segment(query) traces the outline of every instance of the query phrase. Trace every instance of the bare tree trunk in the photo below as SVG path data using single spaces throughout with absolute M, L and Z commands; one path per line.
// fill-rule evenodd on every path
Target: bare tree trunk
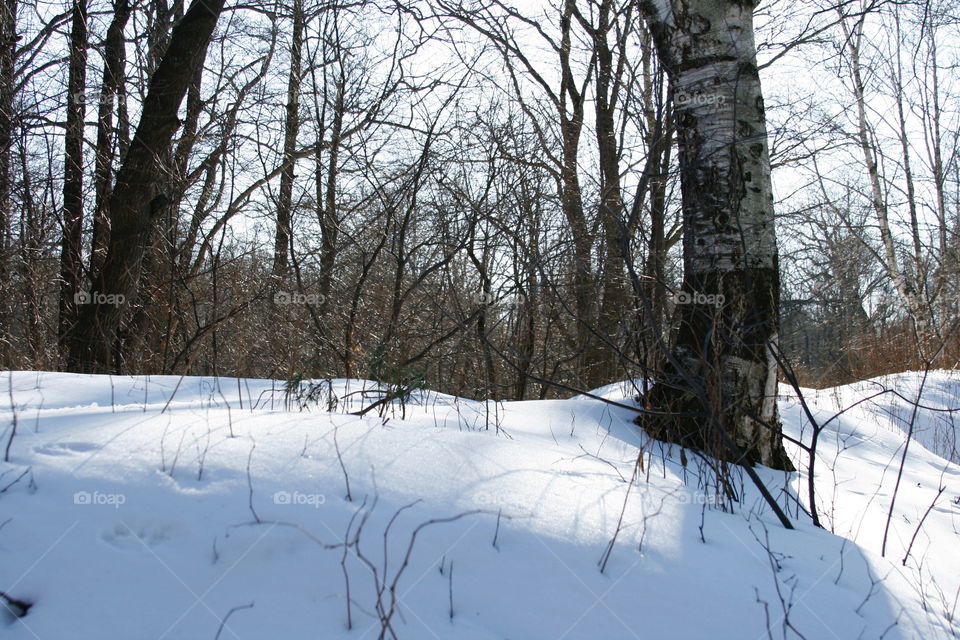
M 10 239 L 11 213 L 10 199 L 11 191 L 11 153 L 14 130 L 16 126 L 14 111 L 14 68 L 16 45 L 19 38 L 16 32 L 16 16 L 17 6 L 15 0 L 0 0 L 0 284 L 7 282 Z M 10 311 L 6 295 L 0 299 L 0 353 L 4 366 L 11 367 L 10 336 Z
M 83 145 L 87 51 L 87 9 L 86 0 L 73 0 L 67 93 L 63 201 L 63 234 L 61 250 L 59 320 L 58 341 L 61 346 L 66 346 L 70 330 L 75 321 L 77 310 L 77 295 L 81 290 L 83 275 L 82 269 L 83 233 Z
M 107 298 L 94 298 L 82 309 L 70 347 L 69 368 L 81 372 L 106 372 L 115 369 L 111 365 L 113 350 L 124 315 L 124 303 L 136 296 L 143 258 L 159 215 L 169 197 L 159 190 L 158 173 L 174 134 L 179 126 L 178 111 L 189 84 L 204 61 L 206 50 L 224 4 L 224 0 L 194 0 L 189 10 L 173 29 L 168 48 L 151 80 L 138 127 L 118 174 L 109 209 L 111 233 L 103 266 L 93 277 L 92 292 Z
M 540 244 L 541 216 L 538 204 L 539 189 L 530 186 L 526 175 L 521 174 L 521 192 L 520 210 L 527 229 L 525 236 L 518 234 L 517 243 L 525 245 L 525 275 L 521 269 L 517 276 L 518 281 L 526 276 L 526 286 L 518 310 L 516 337 L 514 349 L 517 355 L 516 374 L 513 390 L 512 400 L 526 400 L 530 374 L 534 364 L 537 332 L 537 312 L 539 305 L 539 281 L 538 266 L 542 264 L 542 258 Z
M 641 214 L 645 199 L 649 199 L 649 226 L 645 233 L 646 251 L 643 273 L 648 277 L 634 293 L 638 298 L 638 324 L 641 332 L 637 339 L 637 360 L 645 369 L 658 366 L 663 357 L 662 346 L 665 342 L 666 277 L 667 255 L 670 246 L 667 235 L 667 189 L 673 139 L 672 114 L 668 100 L 661 101 L 666 78 L 662 68 L 654 66 L 653 43 L 648 30 L 644 30 L 642 44 L 642 83 L 640 105 L 645 115 L 645 146 L 648 156 L 645 168 L 647 180 L 645 185 L 642 177 L 637 186 L 628 222 L 630 238 L 640 226 Z
M 483 358 L 483 369 L 484 373 L 483 396 L 495 400 L 499 399 L 499 391 L 495 364 L 489 342 L 489 309 L 493 301 L 492 284 L 488 268 L 490 259 L 489 231 L 485 231 L 482 239 L 483 247 L 480 256 L 477 255 L 475 238 L 471 237 L 467 245 L 467 255 L 476 269 L 481 281 L 481 288 L 478 300 L 480 307 L 477 313 L 476 328 L 477 339 Z
M 866 166 L 871 189 L 871 204 L 877 219 L 883 250 L 881 264 L 915 323 L 921 346 L 925 345 L 935 332 L 929 307 L 924 301 L 917 281 L 912 282 L 901 268 L 882 185 L 877 150 L 872 143 L 870 125 L 867 118 L 867 108 L 860 53 L 860 42 L 863 37 L 862 17 L 852 30 L 843 22 L 851 68 L 853 89 L 857 113 L 857 138 Z M 918 272 L 921 265 L 916 265 Z M 917 229 L 914 223 L 912 230 Z
M 618 140 L 616 121 L 624 71 L 623 56 L 629 29 L 622 26 L 614 30 L 613 0 L 602 0 L 598 8 L 597 26 L 589 28 L 597 60 L 595 101 L 596 137 L 600 171 L 599 220 L 604 236 L 604 251 L 600 276 L 602 295 L 597 318 L 598 337 L 587 387 L 594 388 L 613 381 L 617 376 L 619 346 L 625 344 L 623 337 L 627 330 L 626 319 L 630 318 L 625 271 L 628 226 L 625 218 L 620 176 L 621 147 Z M 628 7 L 623 22 L 628 25 L 632 23 L 632 10 Z M 614 43 L 609 42 L 609 36 L 614 36 Z
M 105 255 L 109 232 L 108 221 L 108 205 L 112 183 L 112 172 L 115 156 L 116 135 L 114 131 L 114 112 L 124 78 L 123 32 L 130 15 L 129 0 L 114 0 L 114 16 L 108 28 L 104 44 L 104 66 L 98 104 L 97 137 L 95 155 L 95 167 L 94 180 L 95 202 L 92 230 L 90 270 L 94 272 L 98 270 Z
M 20 240 L 20 257 L 24 272 L 24 283 L 28 285 L 26 306 L 27 342 L 30 348 L 29 368 L 42 369 L 47 366 L 46 354 L 48 339 L 45 323 L 45 309 L 44 300 L 46 292 L 43 287 L 44 275 L 42 270 L 44 255 L 44 240 L 42 227 L 28 164 L 26 145 L 22 142 L 17 146 L 23 183 L 22 216 L 22 234 Z
M 936 275 L 935 284 L 935 294 L 939 296 L 939 308 L 941 317 L 945 319 L 949 314 L 950 302 L 945 290 L 948 274 L 954 273 L 957 265 L 951 262 L 948 238 L 948 224 L 945 188 L 946 180 L 946 173 L 941 147 L 945 139 L 941 127 L 941 122 L 943 107 L 940 86 L 940 69 L 937 48 L 937 31 L 931 24 L 927 56 L 931 75 L 931 84 L 929 88 L 926 110 L 930 115 L 926 118 L 925 129 L 929 129 L 928 155 L 933 175 L 936 200 L 937 236 L 937 249 L 941 263 Z M 925 21 L 931 17 L 925 12 Z
M 592 371 L 602 348 L 594 336 L 598 306 L 592 257 L 593 236 L 586 219 L 578 170 L 580 140 L 584 121 L 584 88 L 578 87 L 571 64 L 572 48 L 572 23 L 576 5 L 575 0 L 565 0 L 561 19 L 561 37 L 559 51 L 561 74 L 558 111 L 561 136 L 560 192 L 561 207 L 572 236 L 574 267 L 572 282 L 577 318 L 577 347 L 580 351 L 577 369 L 578 383 L 588 387 L 599 378 Z
M 664 376 L 645 397 L 648 410 L 671 416 L 647 415 L 642 422 L 652 435 L 740 463 L 760 463 L 780 469 L 793 468 L 783 449 L 776 402 L 776 367 L 768 344 L 776 340 L 779 326 L 779 275 L 765 115 L 757 65 L 752 18 L 753 3 L 740 0 L 703 0 L 678 3 L 667 0 L 646 0 L 640 4 L 648 18 L 660 58 L 669 75 L 675 103 L 684 215 L 684 294 L 678 297 L 680 322 Z
M 319 315 L 324 321 L 329 312 L 339 233 L 339 220 L 337 210 L 337 189 L 344 114 L 344 95 L 346 79 L 341 61 L 340 72 L 337 78 L 335 100 L 333 108 L 333 121 L 330 133 L 327 174 L 324 180 L 322 165 L 322 141 L 318 140 L 315 156 L 316 166 L 316 193 L 318 212 L 318 220 L 321 231 L 319 290 L 320 296 Z
M 295 168 L 293 157 L 296 147 L 300 121 L 300 91 L 302 76 L 301 68 L 304 24 L 304 14 L 301 0 L 293 0 L 293 24 L 288 82 L 284 136 L 283 159 L 285 167 L 281 174 L 276 217 L 275 243 L 273 273 L 275 277 L 283 277 L 289 266 L 289 252 L 291 239 L 292 207 L 292 196 Z

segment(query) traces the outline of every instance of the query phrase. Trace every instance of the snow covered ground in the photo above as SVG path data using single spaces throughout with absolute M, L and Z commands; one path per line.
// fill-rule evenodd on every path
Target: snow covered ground
M 784 530 L 743 473 L 734 475 L 741 501 L 725 512 L 702 459 L 691 455 L 685 468 L 677 451 L 650 440 L 631 423 L 632 412 L 590 398 L 484 404 L 425 391 L 356 416 L 381 396 L 373 382 L 333 380 L 313 403 L 287 397 L 281 382 L 209 378 L 84 376 L 52 373 L 1 373 L 3 446 L 16 419 L 9 463 L 0 463 L 0 591 L 31 606 L 26 616 L 0 618 L 0 636 L 13 640 L 302 639 L 379 638 L 480 640 L 722 638 L 956 638 L 960 582 L 960 467 L 935 454 L 947 452 L 930 433 L 947 432 L 959 401 L 957 375 L 937 371 L 928 376 L 890 520 L 884 557 L 881 551 L 900 463 L 920 374 L 907 374 L 878 382 L 804 393 L 820 425 L 816 483 L 818 513 L 828 531 L 815 528 L 800 507 L 809 504 L 805 453 L 789 444 L 800 473 L 757 469 L 797 528 Z M 796 397 L 783 386 L 781 406 L 786 434 L 809 443 L 811 429 Z M 837 411 L 879 391 L 878 383 L 899 389 L 903 398 L 886 392 L 831 420 Z M 629 405 L 633 390 L 624 384 L 597 392 Z
M 947 460 L 960 464 L 960 443 L 956 440 L 960 429 L 960 411 L 948 411 L 960 407 L 960 371 L 935 371 L 926 376 L 921 372 L 913 372 L 884 376 L 836 388 L 814 392 L 821 399 L 830 397 L 834 408 L 846 407 L 860 401 L 868 405 L 856 415 L 862 419 L 871 418 L 905 433 L 909 433 L 912 422 L 913 426 L 912 438 Z M 916 406 L 917 419 L 913 419 Z

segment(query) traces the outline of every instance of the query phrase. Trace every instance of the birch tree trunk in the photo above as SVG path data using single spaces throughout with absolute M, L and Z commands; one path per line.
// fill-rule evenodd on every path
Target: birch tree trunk
M 640 421 L 651 435 L 739 463 L 759 463 L 779 469 L 793 469 L 783 449 L 776 400 L 776 365 L 768 344 L 778 339 L 779 274 L 766 126 L 753 31 L 753 0 L 645 0 L 640 3 L 650 25 L 659 57 L 668 73 L 674 102 L 682 186 L 684 275 L 682 289 L 675 297 L 680 326 L 669 351 L 664 375 L 644 398 L 649 411 Z
M 891 224 L 880 164 L 881 154 L 874 142 L 875 138 L 867 114 L 867 98 L 863 64 L 861 58 L 861 47 L 864 37 L 864 25 L 862 18 L 851 27 L 841 21 L 849 56 L 851 81 L 856 107 L 856 135 L 870 183 L 871 205 L 875 215 L 882 245 L 881 265 L 893 284 L 898 295 L 915 323 L 921 355 L 933 346 L 938 332 L 930 307 L 926 300 L 923 263 L 924 250 L 920 239 L 912 177 L 909 164 L 909 148 L 906 141 L 906 124 L 903 117 L 903 89 L 893 98 L 897 104 L 903 153 L 902 160 L 911 222 L 912 256 L 908 253 L 907 263 L 912 262 L 912 276 L 904 267 L 898 255 L 898 247 Z M 896 77 L 893 85 L 898 86 Z

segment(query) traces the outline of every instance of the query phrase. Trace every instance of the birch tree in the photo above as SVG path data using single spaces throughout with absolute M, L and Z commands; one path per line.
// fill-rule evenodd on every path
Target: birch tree
M 757 65 L 752 13 L 756 3 L 749 0 L 644 0 L 640 5 L 647 18 L 659 57 L 667 72 L 675 109 L 683 206 L 683 285 L 676 297 L 680 326 L 670 348 L 663 377 L 646 395 L 647 414 L 640 420 L 653 436 L 699 449 L 738 463 L 759 463 L 782 469 L 793 468 L 783 449 L 776 402 L 776 370 L 770 347 L 778 332 L 779 274 L 765 114 Z

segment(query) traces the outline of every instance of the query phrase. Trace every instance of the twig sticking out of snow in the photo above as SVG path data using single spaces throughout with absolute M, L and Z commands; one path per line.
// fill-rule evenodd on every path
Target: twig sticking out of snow
M 13 391 L 12 370 L 8 374 L 8 389 L 11 408 L 11 412 L 12 418 L 9 438 L 6 444 L 4 456 L 4 462 L 10 462 L 10 453 L 13 441 L 16 435 L 18 419 L 16 407 L 14 399 Z
M 240 610 L 246 609 L 250 609 L 254 607 L 254 601 L 247 605 L 236 606 L 229 610 L 228 612 L 221 621 L 217 632 L 215 636 L 214 640 L 219 640 L 222 632 L 226 626 L 227 622 L 232 615 L 236 612 Z
M 339 426 L 335 426 L 333 433 L 333 439 L 338 461 L 344 476 L 346 491 L 346 498 L 349 502 L 353 502 L 350 486 L 349 476 L 342 457 L 342 453 L 339 447 L 337 437 L 337 433 Z
M 255 441 L 249 452 L 246 468 L 246 472 L 249 492 L 248 495 L 248 507 L 254 517 L 256 523 L 260 524 L 262 521 L 256 512 L 253 505 L 253 487 L 250 467 L 253 453 L 256 447 Z
M 452 623 L 454 617 L 453 598 L 453 571 L 454 567 L 451 559 L 449 566 L 448 578 L 449 610 L 449 618 Z

